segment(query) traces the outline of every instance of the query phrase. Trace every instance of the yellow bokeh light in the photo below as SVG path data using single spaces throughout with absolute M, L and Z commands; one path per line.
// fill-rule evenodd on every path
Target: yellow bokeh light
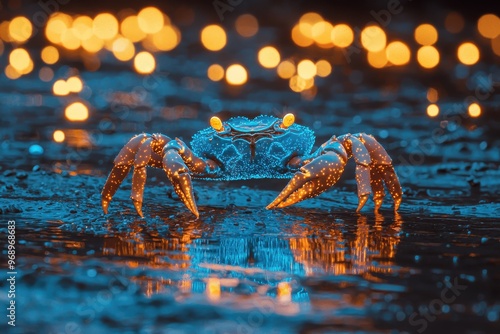
M 2 40 L 0 38 L 0 56 L 3 54 L 4 50 L 4 44 Z
M 347 47 L 353 43 L 354 38 L 354 34 L 352 29 L 348 25 L 344 24 L 339 24 L 334 26 L 332 31 L 331 34 L 331 39 L 334 44 L 339 47 L 343 48 Z
M 385 33 L 380 27 L 375 25 L 371 25 L 364 28 L 361 33 L 361 43 L 364 48 L 372 52 L 376 52 L 380 51 L 385 48 L 387 42 L 387 38 Z
M 9 60 L 10 64 L 14 69 L 20 73 L 22 73 L 28 69 L 30 65 L 31 59 L 29 54 L 25 49 L 21 48 L 17 48 L 17 49 L 12 50 L 9 56 Z
M 65 139 L 65 135 L 63 131 L 59 130 L 55 130 L 53 133 L 53 140 L 58 143 L 60 143 L 64 141 Z
M 305 36 L 301 31 L 299 25 L 295 25 L 292 30 L 291 33 L 291 37 L 295 44 L 302 47 L 307 47 L 313 44 L 314 40 L 310 37 Z
M 430 117 L 435 117 L 439 115 L 439 107 L 435 104 L 430 104 L 427 108 L 427 115 Z
M 66 29 L 62 35 L 61 38 L 61 42 L 62 46 L 69 50 L 74 50 L 78 49 L 81 45 L 81 40 L 77 38 L 74 33 L 73 29 Z
M 72 27 L 73 33 L 78 39 L 83 40 L 89 39 L 92 36 L 93 32 L 93 19 L 88 16 L 78 16 L 73 22 Z
M 468 109 L 468 113 L 470 116 L 475 118 L 480 116 L 481 114 L 481 107 L 480 105 L 476 103 L 473 103 L 469 105 Z
M 479 18 L 477 25 L 478 30 L 481 35 L 486 38 L 492 39 L 500 35 L 500 19 L 497 15 L 493 14 L 485 14 Z
M 177 28 L 171 25 L 163 26 L 162 29 L 153 35 L 153 43 L 155 47 L 159 50 L 164 51 L 169 51 L 175 48 L 179 44 L 180 40 L 180 33 Z
M 120 30 L 122 35 L 134 43 L 143 40 L 147 35 L 146 33 L 139 28 L 138 17 L 134 15 L 126 17 L 121 23 L 120 28 Z
M 7 77 L 8 78 L 14 80 L 20 78 L 22 74 L 13 67 L 13 66 L 10 65 L 6 66 L 6 67 L 4 72 Z
M 495 38 L 491 40 L 491 46 L 494 53 L 498 56 L 500 56 L 500 35 Z
M 155 70 L 156 64 L 156 63 L 155 59 L 151 53 L 144 51 L 142 51 L 137 54 L 134 59 L 134 66 L 137 72 L 141 74 L 147 74 L 151 73 Z
M 105 40 L 113 39 L 118 33 L 119 26 L 116 18 L 112 14 L 108 13 L 101 13 L 96 16 L 93 21 L 93 33 L 99 38 Z
M 415 39 L 419 44 L 427 46 L 428 45 L 432 45 L 436 43 L 438 39 L 438 33 L 435 27 L 430 24 L 421 24 L 415 29 L 414 36 Z
M 83 89 L 83 85 L 82 81 L 79 77 L 73 76 L 74 77 L 70 77 L 66 82 L 67 90 L 68 88 L 69 92 L 77 93 L 81 91 Z
M 226 80 L 229 84 L 234 85 L 240 85 L 244 84 L 247 80 L 248 79 L 248 75 L 247 71 L 242 65 L 238 64 L 233 64 L 228 67 L 226 71 Z
M 433 68 L 439 64 L 440 59 L 440 55 L 437 49 L 433 46 L 423 46 L 418 50 L 417 54 L 417 58 L 418 62 L 422 67 L 427 68 Z
M 388 44 L 386 50 L 386 54 L 388 61 L 397 66 L 403 65 L 408 63 L 410 59 L 411 55 L 409 47 L 404 43 L 400 41 L 395 41 Z
M 295 74 L 296 70 L 295 65 L 292 61 L 288 60 L 285 60 L 278 65 L 277 69 L 277 73 L 280 78 L 284 79 L 288 79 L 290 78 Z
M 54 76 L 54 71 L 49 67 L 45 66 L 41 68 L 39 72 L 39 76 L 40 80 L 44 82 L 48 82 L 52 80 Z
M 226 44 L 227 39 L 226 34 L 223 28 L 217 25 L 209 25 L 204 28 L 201 32 L 201 40 L 204 47 L 211 51 L 217 51 L 222 49 Z
M 436 103 L 438 100 L 438 91 L 434 88 L 429 88 L 427 92 L 427 100 L 431 103 Z
M 89 114 L 87 106 L 80 102 L 74 102 L 66 107 L 65 112 L 65 116 L 68 120 L 73 121 L 83 121 L 87 119 L 88 119 Z
M 30 58 L 28 65 L 21 73 L 22 75 L 27 74 L 32 72 L 34 68 L 34 64 L 32 60 Z
M 314 78 L 306 79 L 303 78 L 297 75 L 295 75 L 290 78 L 289 83 L 290 88 L 295 92 L 301 92 L 308 89 L 313 87 L 314 85 Z
M 146 33 L 151 34 L 157 33 L 163 28 L 164 24 L 164 17 L 162 12 L 158 9 L 154 7 L 146 7 L 139 12 L 137 16 L 138 24 L 141 30 Z
M 55 81 L 53 85 L 53 92 L 55 95 L 62 96 L 68 95 L 70 93 L 69 88 L 65 80 L 60 79 L 56 81 Z
M 385 49 L 375 52 L 371 52 L 370 50 L 367 54 L 367 58 L 369 65 L 377 69 L 385 67 L 387 65 L 388 61 Z
M 61 18 L 56 16 L 56 17 L 51 18 L 47 23 L 45 30 L 45 34 L 48 40 L 53 43 L 57 44 L 61 43 L 61 39 L 62 35 L 69 27 L 68 27 L 66 22 Z
M 278 50 L 274 47 L 270 46 L 266 46 L 266 47 L 261 48 L 258 53 L 258 60 L 261 65 L 265 68 L 272 68 L 277 67 L 280 61 L 280 54 Z
M 207 75 L 210 80 L 215 81 L 219 81 L 223 79 L 224 77 L 224 73 L 225 73 L 224 69 L 221 65 L 217 64 L 213 64 L 208 68 L 207 73 Z
M 256 17 L 250 14 L 243 14 L 238 17 L 235 23 L 235 26 L 237 33 L 244 37 L 251 37 L 255 35 L 258 31 L 259 27 L 258 19 L 257 21 Z
M 457 49 L 457 54 L 459 61 L 466 65 L 471 65 L 475 64 L 479 60 L 480 54 L 479 50 L 475 44 L 469 42 L 465 42 L 459 46 L 458 51 Z
M 15 41 L 11 38 L 9 31 L 9 28 L 10 22 L 8 21 L 4 21 L 0 23 L 0 39 L 6 42 L 11 42 Z
M 104 46 L 104 41 L 96 36 L 97 35 L 92 35 L 90 38 L 82 41 L 82 48 L 88 52 L 91 53 L 96 53 L 101 50 Z
M 316 63 L 317 75 L 321 77 L 325 77 L 329 75 L 331 73 L 332 69 L 332 67 L 330 63 L 326 60 L 320 60 L 316 62 Z
M 27 41 L 31 37 L 33 30 L 32 24 L 31 24 L 30 20 L 25 17 L 20 16 L 13 19 L 9 24 L 9 34 L 12 40 L 16 42 L 21 43 Z
M 305 36 L 309 38 L 313 38 L 313 26 L 317 23 L 322 22 L 323 20 L 322 16 L 317 13 L 313 12 L 310 12 L 303 14 L 299 20 L 299 24 L 298 25 L 301 33 Z M 319 28 L 318 26 L 317 29 Z
M 133 43 L 128 39 L 123 37 L 120 37 L 113 41 L 112 50 L 113 54 L 118 60 L 123 61 L 127 61 L 133 58 L 135 53 L 135 48 Z
M 326 21 L 321 21 L 314 24 L 311 29 L 312 37 L 317 44 L 321 47 L 326 48 L 332 47 L 332 40 L 331 38 L 332 34 L 333 26 L 330 22 Z
M 451 12 L 446 16 L 445 21 L 445 29 L 451 33 L 459 33 L 464 27 L 465 22 L 464 21 L 463 17 L 460 13 L 456 12 Z
M 47 46 L 42 49 L 41 53 L 41 57 L 44 62 L 49 65 L 54 64 L 59 60 L 59 51 L 53 46 Z
M 310 60 L 306 59 L 299 62 L 297 68 L 297 72 L 300 77 L 306 80 L 309 79 L 313 78 L 316 74 L 317 73 L 317 69 L 315 63 Z

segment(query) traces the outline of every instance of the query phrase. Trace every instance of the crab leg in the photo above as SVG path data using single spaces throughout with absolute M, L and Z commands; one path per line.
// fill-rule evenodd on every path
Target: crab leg
M 311 161 L 303 166 L 299 170 L 273 202 L 266 207 L 267 209 L 282 208 L 296 203 L 308 198 L 314 197 L 322 193 L 335 184 L 340 177 L 347 161 L 347 154 L 341 143 L 333 136 L 326 144 L 320 148 L 319 155 Z

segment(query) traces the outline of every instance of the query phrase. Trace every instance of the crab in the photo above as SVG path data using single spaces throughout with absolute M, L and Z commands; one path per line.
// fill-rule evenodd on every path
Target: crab
M 295 123 L 295 116 L 290 113 L 281 118 L 262 115 L 252 119 L 244 117 L 233 117 L 224 122 L 215 116 L 210 119 L 210 127 L 200 131 L 193 136 L 190 149 L 180 138 L 172 139 L 162 134 L 140 134 L 131 138 L 114 160 L 114 166 L 107 179 L 102 191 L 102 210 L 107 214 L 110 201 L 124 179 L 133 167 L 131 198 L 138 214 L 142 217 L 143 195 L 148 166 L 163 169 L 180 199 L 195 216 L 199 218 L 199 212 L 195 201 L 192 183 L 192 179 L 220 180 L 239 180 L 269 178 L 292 178 L 283 190 L 266 208 L 270 209 L 287 207 L 303 200 L 314 197 L 324 192 L 334 185 L 340 177 L 349 158 L 353 158 L 356 163 L 355 175 L 357 185 L 358 205 L 356 211 L 360 212 L 372 193 L 376 213 L 382 204 L 385 195 L 384 184 L 393 198 L 394 210 L 397 211 L 402 200 L 402 189 L 388 153 L 373 136 L 363 133 L 333 136 L 314 151 L 312 151 L 315 140 L 314 132 L 307 127 Z

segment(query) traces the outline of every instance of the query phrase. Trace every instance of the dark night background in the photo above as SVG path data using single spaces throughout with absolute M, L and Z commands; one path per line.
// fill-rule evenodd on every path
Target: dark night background
M 7 221 L 16 221 L 16 327 L 10 326 L 2 313 L 1 333 L 381 333 L 498 333 L 500 329 L 500 221 L 500 136 L 500 18 L 495 1 L 401 1 L 396 14 L 387 15 L 393 1 L 91 1 L 33 1 L 0 1 L 0 228 L 2 239 L 2 272 L 8 273 Z M 139 218 L 130 199 L 131 177 L 126 178 L 114 197 L 108 215 L 102 214 L 100 193 L 117 153 L 134 134 L 149 132 L 182 138 L 187 144 L 196 132 L 209 126 L 210 117 L 273 115 L 278 118 L 293 112 L 298 123 L 315 130 L 317 147 L 334 135 L 363 132 L 373 134 L 390 154 L 404 190 L 402 208 L 395 214 L 389 195 L 377 214 L 370 199 L 360 214 L 355 213 L 357 203 L 354 164 L 351 160 L 339 182 L 326 193 L 285 209 L 265 210 L 288 180 L 194 181 L 200 218 L 196 220 L 180 201 L 163 171 L 149 168 L 143 207 L 145 218 Z M 137 27 L 124 33 L 123 22 L 150 5 L 165 14 L 161 32 L 147 33 Z M 345 23 L 353 34 L 348 46 L 317 42 L 324 31 Z M 379 25 L 387 39 L 381 51 L 372 51 L 361 42 L 362 31 L 369 25 Z M 207 25 L 218 25 L 228 39 L 221 49 L 212 52 L 199 36 Z M 414 37 L 417 26 L 428 23 L 439 36 L 426 47 L 432 56 L 419 60 L 420 41 Z M 279 52 L 279 60 L 265 68 L 257 53 L 267 45 Z M 312 60 L 317 73 L 312 80 L 301 77 L 298 68 L 302 60 Z M 248 75 L 242 84 L 235 84 L 228 68 L 239 63 Z M 254 20 L 242 28 L 255 30 L 252 36 L 244 36 L 237 26 L 244 14 Z M 7 281 L 2 278 L 0 285 L 1 310 L 9 302 Z M 480 56 L 457 54 L 462 43 L 471 43 Z M 98 37 L 108 33 L 114 19 L 121 28 L 110 38 Z M 317 13 L 311 26 L 300 25 L 306 13 Z M 96 28 L 96 15 L 110 12 L 102 28 Z M 368 61 L 369 53 L 387 62 L 379 67 Z M 25 24 L 20 17 L 29 19 L 32 33 L 26 35 Z M 436 50 L 440 61 L 426 69 L 422 62 L 434 62 Z M 81 16 L 87 16 L 78 30 L 74 22 Z M 210 66 L 217 64 L 224 73 L 210 72 Z M 212 35 L 211 43 L 218 44 L 224 37 Z M 319 61 L 328 69 L 321 76 Z M 219 16 L 216 7 L 228 9 Z M 279 70 L 291 65 L 292 73 Z

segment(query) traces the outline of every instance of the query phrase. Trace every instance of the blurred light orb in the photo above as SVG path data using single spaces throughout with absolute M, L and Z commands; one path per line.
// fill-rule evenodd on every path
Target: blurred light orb
M 285 60 L 278 65 L 277 69 L 277 73 L 280 78 L 284 79 L 288 79 L 290 78 L 295 74 L 296 70 L 295 65 L 292 61 L 288 60 Z
M 301 34 L 309 38 L 313 39 L 313 28 L 315 24 L 319 23 L 324 21 L 322 16 L 320 14 L 313 12 L 309 12 L 302 15 L 299 20 L 298 26 Z M 318 28 L 321 28 L 321 26 L 317 26 L 316 29 L 316 34 L 318 34 Z
M 468 107 L 468 113 L 471 117 L 475 118 L 480 116 L 481 114 L 481 107 L 479 104 L 475 103 L 471 103 Z
M 121 23 L 120 27 L 120 31 L 123 36 L 128 39 L 134 43 L 138 42 L 144 39 L 147 35 L 142 29 L 140 29 L 137 16 L 133 15 L 125 18 Z
M 155 59 L 152 54 L 146 51 L 142 51 L 137 54 L 134 59 L 134 66 L 137 72 L 141 74 L 148 74 L 152 73 L 155 69 L 156 65 L 156 63 Z
M 371 52 L 370 50 L 367 54 L 367 60 L 371 67 L 379 69 L 384 67 L 387 65 L 388 61 L 385 49 L 375 52 Z
M 49 67 L 45 66 L 39 70 L 39 77 L 41 81 L 45 82 L 49 82 L 53 79 L 54 75 L 54 71 Z
M 361 32 L 361 43 L 363 47 L 367 50 L 371 52 L 376 52 L 380 51 L 386 47 L 387 39 L 385 32 L 379 26 L 375 25 L 371 25 L 364 28 Z
M 92 35 L 89 39 L 83 40 L 81 45 L 84 50 L 90 53 L 96 53 L 100 51 L 104 46 L 104 41 L 96 36 L 97 35 Z
M 53 15 L 48 21 L 45 28 L 45 34 L 47 39 L 51 42 L 55 44 L 60 44 L 62 35 L 69 28 L 67 20 L 59 15 Z
M 56 81 L 55 81 L 53 85 L 53 91 L 54 95 L 60 96 L 64 96 L 69 94 L 70 92 L 69 88 L 65 80 L 60 79 Z
M 66 29 L 63 33 L 61 37 L 61 42 L 62 46 L 69 50 L 77 50 L 81 45 L 81 41 L 74 33 L 73 29 Z
M 491 46 L 494 53 L 498 56 L 500 56 L 500 35 L 495 38 L 491 40 Z M 1 51 L 0 53 L 1 55 Z
M 96 16 L 93 21 L 93 33 L 99 38 L 105 40 L 113 39 L 118 33 L 119 27 L 117 19 L 113 15 L 109 13 L 101 13 Z
M 224 77 L 224 73 L 225 73 L 224 69 L 221 65 L 217 64 L 213 64 L 208 68 L 207 73 L 207 75 L 209 79 L 216 82 L 222 80 Z
M 201 34 L 201 41 L 205 48 L 211 51 L 218 51 L 222 49 L 226 45 L 227 39 L 226 33 L 222 27 L 218 25 L 208 25 L 202 29 Z
M 436 103 L 438 100 L 438 92 L 434 87 L 433 89 L 432 87 L 428 89 L 427 94 L 427 100 L 431 103 Z
M 171 25 L 163 26 L 162 29 L 153 35 L 153 43 L 158 50 L 165 51 L 169 51 L 175 48 L 180 42 L 180 33 L 177 28 Z
M 135 48 L 133 43 L 128 39 L 123 37 L 120 37 L 115 40 L 114 41 L 112 45 L 112 50 L 113 54 L 118 60 L 123 61 L 127 61 L 133 58 L 135 54 Z
M 317 69 L 315 63 L 308 59 L 304 59 L 306 60 L 303 60 L 298 63 L 297 70 L 298 76 L 306 80 L 308 79 L 312 79 L 316 74 L 317 73 Z
M 297 92 L 301 92 L 308 89 L 312 88 L 314 85 L 314 78 L 306 79 L 303 78 L 298 75 L 295 75 L 291 77 L 289 81 L 289 85 L 292 91 Z
M 41 57 L 43 61 L 47 64 L 51 65 L 56 63 L 59 59 L 59 52 L 57 48 L 53 46 L 47 46 L 42 49 L 41 53 Z
M 427 68 L 428 69 L 433 68 L 439 64 L 440 59 L 440 55 L 437 49 L 433 46 L 423 46 L 418 50 L 417 54 L 417 58 L 418 62 L 423 68 Z
M 427 115 L 430 117 L 435 117 L 439 115 L 439 107 L 435 104 L 430 104 L 427 108 Z
M 480 54 L 479 50 L 476 45 L 470 42 L 465 42 L 458 47 L 457 54 L 458 58 L 460 62 L 466 65 L 472 65 L 478 62 L 480 55 Z
M 139 12 L 137 16 L 138 24 L 142 31 L 148 34 L 153 34 L 159 32 L 163 28 L 164 24 L 164 17 L 162 12 L 158 9 L 154 7 L 146 7 Z
M 63 131 L 59 130 L 55 130 L 53 133 L 53 140 L 58 143 L 60 143 L 64 141 L 65 139 L 65 135 Z
M 27 66 L 22 72 L 21 70 L 21 74 L 25 75 L 26 74 L 31 73 L 34 68 L 34 64 L 32 60 L 30 59 L 28 64 L 28 68 Z
M 311 29 L 312 37 L 317 44 L 321 47 L 325 48 L 329 48 L 333 46 L 332 43 L 332 32 L 334 27 L 330 22 L 326 21 L 319 21 L 313 25 Z
M 275 68 L 280 62 L 280 54 L 278 50 L 274 47 L 270 46 L 266 46 L 262 48 L 261 48 L 258 53 L 258 60 L 261 65 L 265 68 Z
M 10 64 L 14 69 L 20 73 L 21 73 L 29 68 L 32 61 L 29 54 L 25 49 L 21 48 L 17 48 L 17 49 L 12 50 L 9 56 L 9 60 Z
M 65 110 L 65 116 L 68 120 L 73 121 L 83 121 L 89 118 L 89 114 L 87 106 L 80 102 L 74 102 L 67 106 Z
M 11 20 L 9 24 L 9 35 L 15 42 L 22 43 L 26 41 L 31 37 L 33 30 L 32 24 L 31 24 L 30 20 L 22 16 L 18 16 Z
M 448 32 L 453 33 L 458 33 L 463 30 L 464 26 L 464 21 L 463 17 L 460 13 L 456 12 L 451 12 L 446 16 L 445 21 L 445 27 Z
M 326 60 L 320 60 L 315 63 L 317 75 L 321 77 L 325 77 L 331 74 L 332 68 L 331 64 Z
M 92 36 L 93 32 L 93 19 L 88 16 L 78 16 L 73 22 L 72 27 L 73 33 L 78 39 L 83 40 L 89 39 Z
M 407 45 L 400 41 L 394 41 L 387 45 L 386 54 L 388 61 L 397 66 L 406 65 L 409 61 L 411 56 L 410 51 Z
M 292 28 L 291 35 L 291 37 L 294 43 L 299 46 L 302 47 L 307 47 L 313 44 L 314 40 L 310 37 L 306 36 L 302 33 L 298 24 Z
M 4 50 L 4 44 L 2 40 L 0 38 L 0 56 L 3 54 Z
M 7 78 L 14 80 L 20 78 L 22 74 L 18 71 L 11 65 L 7 65 L 4 71 L 4 72 Z
M 483 37 L 491 39 L 495 38 L 500 35 L 500 19 L 497 15 L 493 14 L 485 14 L 478 19 L 477 28 L 479 32 Z
M 68 88 L 69 92 L 77 93 L 81 91 L 83 89 L 83 85 L 82 81 L 79 77 L 73 76 L 69 78 L 68 79 L 66 82 L 67 90 Z
M 435 27 L 430 24 L 421 24 L 416 28 L 414 33 L 414 37 L 417 43 L 421 45 L 427 46 L 428 45 L 432 45 L 436 43 L 438 39 L 438 33 Z
M 237 33 L 243 37 L 251 37 L 255 35 L 258 31 L 259 29 L 259 25 L 258 21 L 255 16 L 254 16 L 250 14 L 244 14 L 242 15 L 241 15 L 236 19 L 235 26 Z
M 353 43 L 354 39 L 354 34 L 352 29 L 346 24 L 339 24 L 334 26 L 331 32 L 331 39 L 334 44 L 339 47 L 343 48 L 347 47 Z
M 226 73 L 226 80 L 229 84 L 234 85 L 240 85 L 244 84 L 247 80 L 248 79 L 248 75 L 247 71 L 242 65 L 238 64 L 232 64 L 227 68 Z

